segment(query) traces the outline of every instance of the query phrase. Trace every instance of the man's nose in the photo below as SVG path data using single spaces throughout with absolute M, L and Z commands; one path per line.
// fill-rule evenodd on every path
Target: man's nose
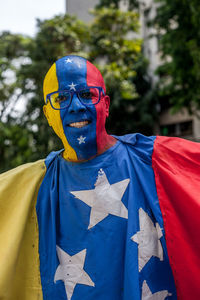
M 72 98 L 72 99 L 71 103 L 68 109 L 69 114 L 70 113 L 85 112 L 86 110 L 86 109 L 85 105 L 83 105 L 76 94 L 74 94 Z

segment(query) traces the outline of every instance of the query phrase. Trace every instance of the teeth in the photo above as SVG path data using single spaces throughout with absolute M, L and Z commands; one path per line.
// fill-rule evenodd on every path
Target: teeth
M 83 127 L 89 123 L 88 121 L 80 121 L 82 122 L 78 122 L 70 123 L 69 126 L 72 127 L 80 128 Z

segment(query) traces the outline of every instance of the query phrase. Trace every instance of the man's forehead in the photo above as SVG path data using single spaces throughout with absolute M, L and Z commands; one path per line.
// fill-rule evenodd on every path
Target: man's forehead
M 77 56 L 68 56 L 60 59 L 56 62 L 56 72 L 58 80 L 59 88 L 60 89 L 78 89 L 82 87 L 83 86 L 101 86 L 105 88 L 102 76 L 98 69 L 95 66 L 85 59 L 81 57 Z
M 99 86 L 103 88 L 106 94 L 106 91 L 104 81 L 102 76 L 100 72 L 94 65 L 84 58 L 79 56 L 69 55 L 71 56 L 66 56 L 56 61 L 49 70 L 45 78 L 43 87 L 44 91 L 44 99 L 46 99 L 46 95 L 57 90 L 76 90 L 86 86 Z

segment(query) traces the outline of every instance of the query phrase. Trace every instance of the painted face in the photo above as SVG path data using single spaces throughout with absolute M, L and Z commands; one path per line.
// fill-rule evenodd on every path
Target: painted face
M 56 133 L 61 139 L 65 148 L 64 155 L 64 159 L 76 161 L 88 159 L 103 151 L 107 143 L 108 137 L 105 128 L 105 122 L 108 115 L 109 103 L 109 97 L 101 95 L 101 99 L 97 105 L 86 105 L 82 103 L 76 93 L 74 93 L 71 103 L 67 108 L 60 110 L 56 110 L 52 108 L 49 102 L 44 107 L 44 111 L 49 123 L 53 128 Z M 53 92 L 66 90 L 75 92 L 88 86 L 95 86 L 102 87 L 105 93 L 105 85 L 101 74 L 96 67 L 84 58 L 76 56 L 67 56 L 60 59 L 51 67 L 46 76 L 44 82 L 44 95 L 45 101 L 47 95 Z M 56 104 L 58 108 L 63 105 L 62 102 Z M 89 99 L 90 103 L 92 103 L 93 99 Z

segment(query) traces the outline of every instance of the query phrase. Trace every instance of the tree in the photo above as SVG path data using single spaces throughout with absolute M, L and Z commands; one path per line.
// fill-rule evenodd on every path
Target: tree
M 119 8 L 121 0 L 100 0 L 99 5 L 98 3 L 97 8 L 104 7 L 109 7 L 110 5 L 114 5 L 115 8 Z M 138 8 L 138 0 L 125 0 L 127 1 L 123 1 L 128 4 L 129 9 L 132 10 Z
M 160 77 L 159 88 L 159 94 L 161 105 L 162 107 L 171 106 L 175 112 L 184 106 L 191 112 L 195 113 L 196 108 L 200 108 L 200 87 L 199 83 L 200 79 L 200 30 L 200 4 L 198 0 L 184 1 L 186 0 L 157 0 L 158 5 L 157 14 L 153 22 L 153 24 L 157 30 L 157 34 L 159 41 L 160 51 L 163 62 L 157 71 Z
M 16 105 L 20 99 L 22 92 L 18 81 L 17 74 L 19 67 L 19 60 L 22 64 L 24 58 L 27 54 L 27 46 L 30 41 L 30 39 L 21 35 L 13 35 L 8 32 L 3 32 L 0 37 L 0 77 L 1 81 L 0 88 L 0 114 L 1 118 L 0 129 L 0 171 L 5 170 L 27 161 L 27 157 L 29 156 L 30 149 L 28 148 L 28 144 L 31 138 L 27 129 L 21 124 L 19 126 L 20 119 L 16 111 Z
M 118 9 L 114 3 L 108 7 L 100 7 L 93 11 L 94 21 L 91 25 L 90 30 L 90 38 L 89 42 L 90 46 L 89 56 L 90 60 L 97 64 L 102 73 L 105 80 L 108 92 L 111 98 L 111 112 L 107 127 L 111 133 L 122 134 L 139 131 L 145 134 L 152 134 L 154 124 L 157 118 L 157 112 L 155 108 L 156 100 L 153 96 L 151 89 L 150 81 L 147 75 L 147 69 L 148 63 L 141 52 L 142 42 L 138 35 L 139 25 L 139 16 L 137 12 L 133 10 L 123 12 Z
M 21 94 L 18 83 L 16 74 L 18 69 L 18 65 L 17 60 L 22 59 L 24 55 L 26 55 L 26 51 L 27 45 L 30 40 L 22 35 L 13 35 L 8 32 L 3 32 L 0 36 L 0 82 L 1 80 L 0 89 L 0 97 L 1 101 L 0 114 L 1 120 L 4 120 L 8 118 L 11 118 L 11 114 L 8 115 L 8 108 L 12 112 L 14 109 L 14 107 L 19 99 Z

